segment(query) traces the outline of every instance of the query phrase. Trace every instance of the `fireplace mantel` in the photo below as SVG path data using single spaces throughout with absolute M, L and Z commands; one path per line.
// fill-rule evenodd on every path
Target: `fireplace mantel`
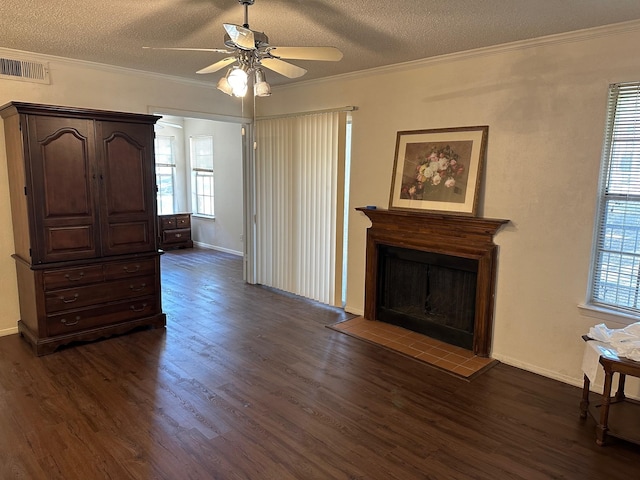
M 365 319 L 376 320 L 378 256 L 378 245 L 387 245 L 478 260 L 478 268 L 474 330 L 473 352 L 480 356 L 489 356 L 492 330 L 497 260 L 497 247 L 493 240 L 495 234 L 508 220 L 401 210 L 389 210 L 360 207 L 355 209 L 362 212 L 371 220 L 372 224 L 367 231 L 365 290 Z

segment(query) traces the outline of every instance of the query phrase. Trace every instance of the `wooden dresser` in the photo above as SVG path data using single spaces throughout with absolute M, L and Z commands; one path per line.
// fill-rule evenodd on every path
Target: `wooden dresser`
M 153 146 L 155 116 L 102 111 L 13 102 L 0 108 L 4 123 L 20 308 L 19 333 L 32 344 L 36 355 L 46 354 L 69 342 L 92 340 L 128 331 L 139 326 L 163 327 L 167 321 L 161 309 L 160 264 L 156 228 L 155 168 Z
M 180 214 L 162 215 L 158 216 L 158 224 L 160 248 L 164 249 L 177 248 L 189 248 L 193 247 L 193 242 L 191 236 L 191 213 L 178 213 Z

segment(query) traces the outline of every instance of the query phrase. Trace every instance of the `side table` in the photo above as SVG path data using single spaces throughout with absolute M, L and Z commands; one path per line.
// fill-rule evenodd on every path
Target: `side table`
M 585 373 L 582 395 L 582 400 L 580 404 L 580 417 L 584 419 L 589 414 L 597 421 L 596 434 L 596 444 L 604 445 L 608 436 L 620 438 L 631 442 L 640 444 L 640 402 L 625 397 L 624 391 L 626 375 L 640 378 L 640 362 L 633 361 L 628 359 L 619 357 L 609 349 L 601 352 L 598 363 L 604 368 L 604 385 L 601 399 L 602 404 L 590 404 L 590 380 Z M 618 372 L 617 390 L 613 398 L 611 394 L 613 383 L 613 375 Z

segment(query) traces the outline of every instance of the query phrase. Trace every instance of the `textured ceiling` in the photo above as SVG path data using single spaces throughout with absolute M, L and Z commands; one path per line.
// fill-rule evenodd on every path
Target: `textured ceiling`
M 249 9 L 249 25 L 254 30 L 265 32 L 273 46 L 335 46 L 345 54 L 340 62 L 290 61 L 308 70 L 307 74 L 297 80 L 307 80 L 543 36 L 632 20 L 640 19 L 640 0 L 257 0 Z M 2 0 L 0 12 L 0 47 L 89 61 L 194 79 L 217 81 L 221 73 L 202 76 L 194 72 L 226 56 L 220 53 L 143 50 L 142 46 L 216 48 L 223 47 L 223 23 L 243 24 L 244 8 L 235 0 Z M 268 73 L 268 81 L 273 84 L 282 84 L 292 81 L 274 73 Z

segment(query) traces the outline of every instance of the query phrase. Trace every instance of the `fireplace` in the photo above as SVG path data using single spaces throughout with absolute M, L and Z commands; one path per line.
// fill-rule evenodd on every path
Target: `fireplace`
M 365 290 L 365 319 L 391 323 L 470 350 L 480 356 L 489 356 L 491 339 L 497 258 L 497 247 L 493 242 L 494 235 L 507 220 L 396 210 L 385 210 L 358 208 L 372 220 L 372 225 L 367 231 Z
M 386 245 L 379 245 L 378 256 L 376 319 L 391 323 L 470 350 L 473 348 L 477 276 L 478 260 Z

